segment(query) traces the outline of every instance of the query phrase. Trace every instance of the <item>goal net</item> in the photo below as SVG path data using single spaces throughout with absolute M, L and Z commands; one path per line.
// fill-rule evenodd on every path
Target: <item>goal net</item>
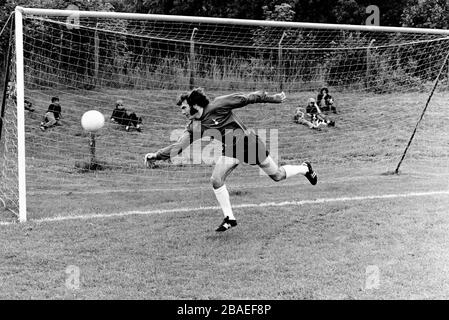
M 0 198 L 11 211 L 19 213 L 19 177 L 18 146 L 23 143 L 25 152 L 26 213 L 29 219 L 147 210 L 165 210 L 171 208 L 208 205 L 213 197 L 208 183 L 214 162 L 221 153 L 219 142 L 205 138 L 169 161 L 158 161 L 153 168 L 146 168 L 143 162 L 144 156 L 176 141 L 187 123 L 176 104 L 178 95 L 194 87 L 203 87 L 211 98 L 230 93 L 263 90 L 273 93 L 284 91 L 288 98 L 284 104 L 254 104 L 236 111 L 237 115 L 263 138 L 280 164 L 309 160 L 336 182 L 346 175 L 363 176 L 366 172 L 381 173 L 395 168 L 437 80 L 438 84 L 403 164 L 411 172 L 432 168 L 441 171 L 448 170 L 448 109 L 449 68 L 445 60 L 449 50 L 449 32 L 445 30 L 414 30 L 408 29 L 220 19 L 169 16 L 25 9 L 21 10 L 23 41 L 15 51 L 10 82 L 18 93 L 8 95 L 1 141 Z M 316 98 L 322 87 L 328 88 L 336 109 L 321 105 L 328 118 L 335 122 L 335 126 L 312 122 L 319 129 L 310 129 L 308 125 L 295 122 L 294 116 L 298 106 L 305 110 L 309 98 Z M 260 188 L 273 184 L 254 167 L 243 165 L 231 177 L 233 188 Z M 95 147 L 93 151 L 91 137 L 80 125 L 81 116 L 88 110 L 98 110 L 104 114 L 107 124 L 95 134 Z M 44 129 L 40 128 L 53 97 L 58 97 L 62 111 L 58 124 Z M 142 122 L 109 121 L 117 104 Z M 17 127 L 17 117 L 23 112 L 24 128 Z M 20 70 L 23 70 L 23 83 L 18 82 Z M 198 196 L 182 197 L 187 192 Z M 23 56 L 23 65 L 15 63 Z M 23 142 L 18 137 L 23 129 Z M 92 167 L 93 152 L 96 165 Z

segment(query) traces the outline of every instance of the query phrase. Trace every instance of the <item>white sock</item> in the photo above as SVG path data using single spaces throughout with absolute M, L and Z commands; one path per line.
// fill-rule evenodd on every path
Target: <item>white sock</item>
M 287 179 L 292 176 L 294 176 L 298 174 L 300 174 L 304 175 L 309 171 L 308 166 L 304 165 L 285 165 L 281 167 L 284 168 L 284 169 L 286 173 L 286 177 Z
M 223 213 L 225 217 L 229 217 L 230 220 L 235 220 L 235 218 L 233 214 L 228 190 L 227 191 L 226 185 L 224 185 L 218 189 L 214 189 L 214 192 L 219 203 L 223 211 Z

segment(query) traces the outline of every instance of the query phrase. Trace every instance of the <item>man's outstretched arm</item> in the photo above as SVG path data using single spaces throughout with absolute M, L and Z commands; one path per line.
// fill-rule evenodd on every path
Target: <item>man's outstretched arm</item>
M 192 142 L 192 134 L 186 129 L 178 140 L 178 141 L 166 147 L 161 149 L 154 153 L 149 153 L 145 155 L 144 163 L 149 167 L 153 161 L 160 160 L 166 160 L 176 156 L 189 146 Z
M 286 96 L 284 92 L 279 93 L 271 95 L 265 91 L 261 90 L 246 94 L 240 93 L 236 93 L 228 95 L 218 97 L 213 101 L 214 105 L 218 108 L 227 108 L 231 109 L 240 108 L 245 106 L 249 104 L 258 103 L 282 103 L 286 100 Z

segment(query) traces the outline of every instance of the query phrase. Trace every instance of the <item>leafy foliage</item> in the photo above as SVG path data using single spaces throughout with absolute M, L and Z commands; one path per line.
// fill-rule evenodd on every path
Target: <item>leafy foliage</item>
M 78 1 L 54 0 L 0 0 L 0 22 L 4 23 L 16 5 L 32 7 L 64 9 L 73 3 L 81 10 L 138 12 L 145 13 L 187 15 L 271 20 L 278 21 L 303 21 L 333 23 L 363 24 L 366 17 L 365 8 L 371 4 L 379 5 L 382 24 L 396 25 L 400 23 L 409 26 L 432 28 L 448 28 L 449 4 L 444 0 L 401 0 L 392 5 L 392 1 L 346 0 L 252 0 L 248 1 L 230 0 L 226 2 L 219 0 L 100 0 Z M 214 61 L 198 61 L 198 75 L 213 75 L 214 79 L 250 77 L 253 81 L 274 81 L 278 78 L 284 78 L 292 82 L 299 81 L 310 81 L 319 75 L 331 85 L 348 85 L 352 81 L 361 82 L 367 73 L 365 51 L 330 52 L 327 56 L 301 51 L 295 52 L 284 50 L 280 59 L 279 51 L 284 43 L 298 47 L 311 47 L 324 36 L 319 31 L 287 30 L 279 28 L 261 28 L 248 34 L 248 47 L 271 49 L 256 50 L 249 54 L 242 54 L 234 50 L 231 61 L 218 55 Z M 48 39 L 42 39 L 51 45 L 50 51 L 60 55 L 49 59 L 61 60 L 60 69 L 70 71 L 78 77 L 92 77 L 94 68 L 94 40 L 99 41 L 102 65 L 98 71 L 104 75 L 119 75 L 127 78 L 126 84 L 133 85 L 133 76 L 144 72 L 169 75 L 173 75 L 172 84 L 176 83 L 176 74 L 186 74 L 185 57 L 172 56 L 161 56 L 161 52 L 153 52 L 151 43 L 143 39 L 129 39 L 123 35 L 132 32 L 126 21 L 103 20 L 91 29 L 70 30 L 51 27 L 40 21 L 29 22 L 28 35 L 34 48 L 46 49 L 35 34 L 48 35 Z M 388 72 L 391 68 L 382 53 L 373 54 L 373 74 L 388 79 Z M 401 65 L 413 65 L 402 70 L 394 69 L 397 75 L 409 74 L 414 79 L 425 77 L 419 69 L 426 61 L 415 60 Z M 4 61 L 4 54 L 7 43 L 6 32 L 0 38 L 0 60 Z M 354 45 L 354 39 L 345 39 L 344 35 L 338 46 L 342 47 Z M 95 27 L 108 31 L 118 31 L 112 35 L 104 32 L 94 35 Z M 115 79 L 111 76 L 111 83 L 101 85 L 115 86 L 114 82 L 123 84 L 123 78 Z M 359 46 L 366 46 L 371 39 L 359 39 Z M 52 66 L 47 61 L 36 61 L 47 66 L 50 75 Z M 186 48 L 172 50 L 167 47 L 164 52 L 181 52 Z M 347 75 L 349 70 L 353 76 L 350 80 Z M 44 57 L 44 53 L 36 56 Z M 65 82 L 63 78 L 57 80 Z
M 449 27 L 449 2 L 446 0 L 410 0 L 409 5 L 405 7 L 402 16 L 402 22 L 404 26 L 413 27 L 431 28 L 448 29 Z

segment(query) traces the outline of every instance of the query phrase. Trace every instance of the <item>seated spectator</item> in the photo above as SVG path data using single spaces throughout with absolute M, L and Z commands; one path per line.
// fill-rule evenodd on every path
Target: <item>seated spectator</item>
M 13 83 L 12 81 L 8 83 L 7 93 L 7 97 L 11 99 L 17 104 L 17 97 L 16 88 L 14 82 Z M 25 96 L 24 99 L 24 106 L 25 110 L 27 110 L 31 112 L 34 112 L 35 110 L 31 101 L 30 102 L 30 98 Z
M 331 126 L 335 126 L 335 121 L 331 120 L 328 116 L 323 113 L 320 108 L 317 104 L 314 98 L 309 98 L 307 107 L 306 108 L 306 113 L 310 115 L 313 119 L 317 119 L 317 121 L 322 122 L 326 125 Z
M 300 107 L 297 108 L 295 115 L 295 122 L 306 125 L 312 129 L 316 129 L 322 126 L 335 126 L 335 122 L 328 117 L 328 116 L 321 112 L 320 107 L 316 103 L 315 98 L 310 98 L 307 105 L 305 109 Z
M 320 91 L 317 97 L 317 104 L 321 109 L 323 111 L 332 111 L 333 113 L 337 113 L 336 106 L 334 101 L 331 95 L 329 95 L 329 91 L 327 87 L 323 87 Z
M 137 116 L 133 111 L 130 115 L 124 107 L 123 102 L 122 100 L 117 100 L 116 104 L 110 119 L 112 121 L 111 122 L 119 124 L 125 126 L 125 131 L 129 131 L 132 126 L 136 128 L 137 131 L 141 132 L 142 117 L 137 117 Z
M 40 128 L 43 132 L 44 131 L 51 127 L 56 126 L 60 126 L 59 119 L 60 121 L 62 110 L 61 112 L 61 108 L 58 97 L 52 97 L 51 100 L 51 104 L 50 104 L 42 122 L 41 121 Z
M 298 108 L 297 106 L 294 116 L 294 121 L 299 124 L 302 124 L 307 126 L 311 129 L 318 130 L 318 131 L 322 129 L 319 128 L 319 124 L 315 121 L 314 123 L 313 120 L 310 116 L 307 115 L 304 108 L 299 106 Z

